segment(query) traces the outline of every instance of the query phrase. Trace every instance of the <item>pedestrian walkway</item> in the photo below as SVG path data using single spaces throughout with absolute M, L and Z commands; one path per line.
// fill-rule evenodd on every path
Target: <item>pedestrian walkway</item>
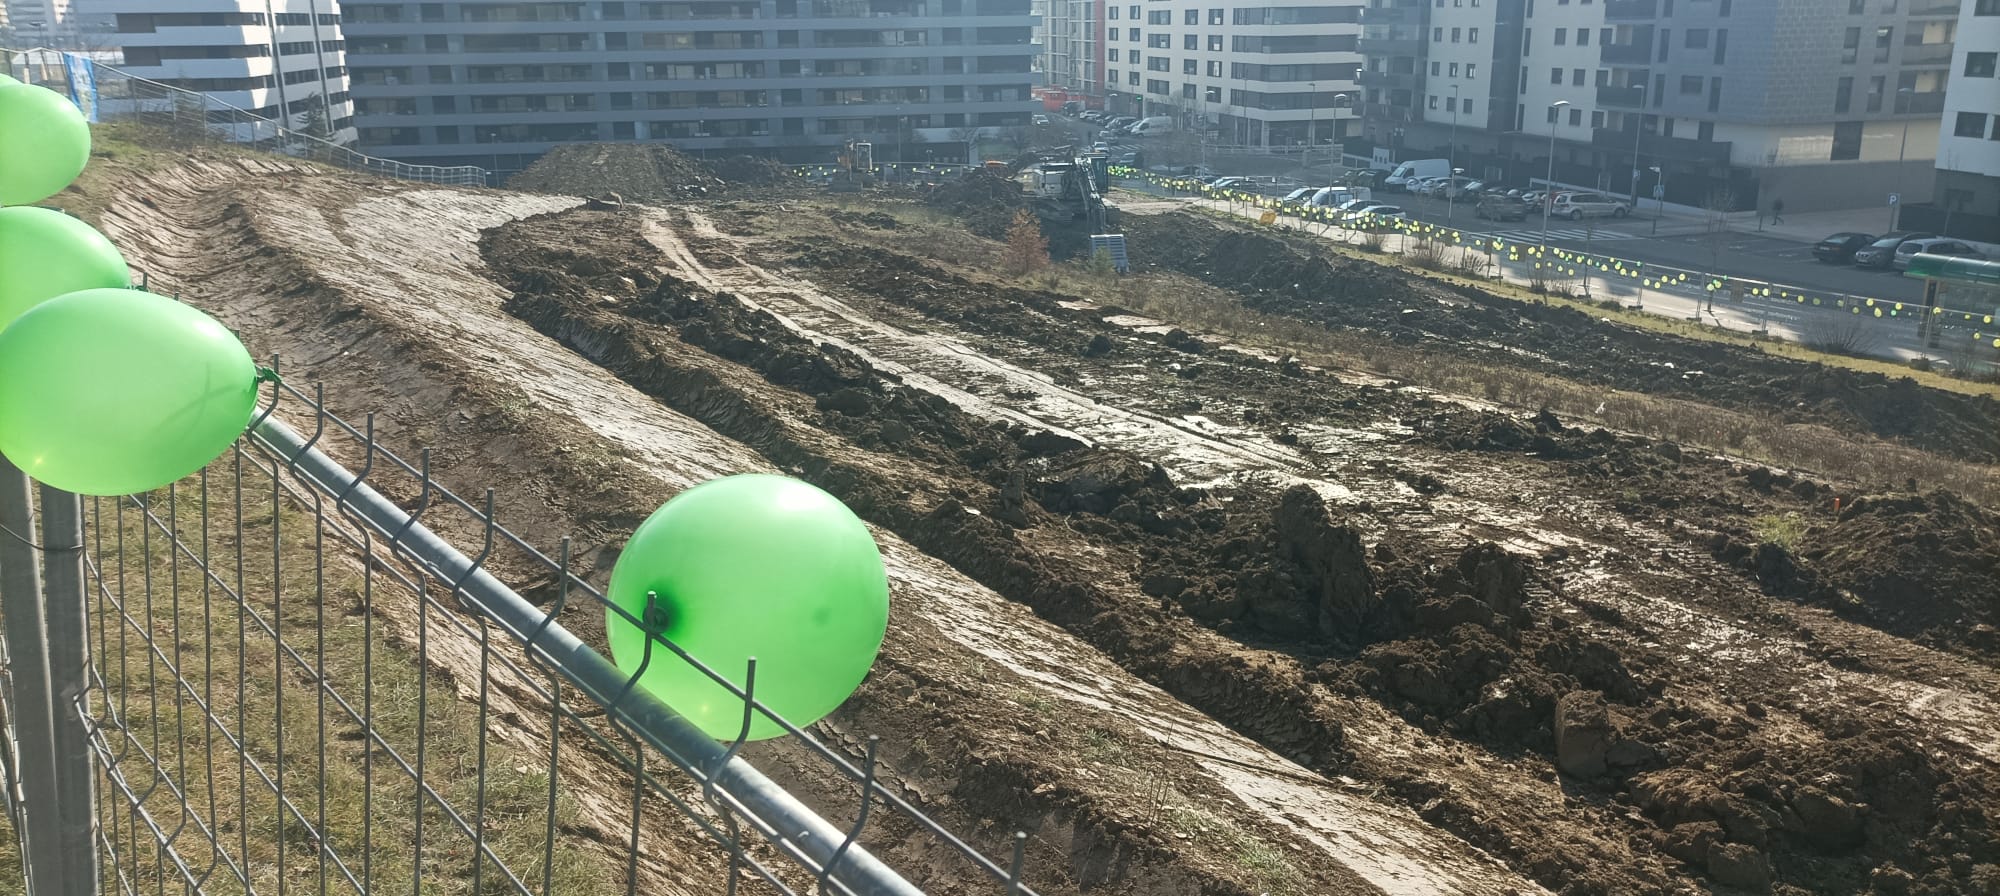
M 1546 232 L 1549 239 L 1571 241 L 1601 241 L 1643 239 L 1645 235 L 1607 229 L 1569 228 L 1553 228 Z M 1540 243 L 1543 232 L 1538 228 L 1499 231 L 1479 234 L 1484 237 L 1497 237 L 1505 241 L 1521 243 Z

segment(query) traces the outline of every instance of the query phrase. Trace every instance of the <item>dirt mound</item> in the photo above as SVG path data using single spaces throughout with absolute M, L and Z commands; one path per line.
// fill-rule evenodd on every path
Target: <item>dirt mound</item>
M 2000 649 L 2000 641 L 1991 635 L 2000 620 L 2000 519 L 1949 492 L 1862 496 L 1843 508 L 1835 522 L 1810 529 L 1798 543 L 1798 554 L 1834 604 L 1885 630 L 1908 637 L 1932 637 L 1964 643 L 1967 639 Z
M 555 147 L 524 170 L 509 179 L 507 186 L 513 189 L 569 195 L 596 196 L 614 192 L 629 201 L 660 202 L 707 196 L 734 188 L 772 186 L 791 180 L 791 170 L 777 161 L 751 156 L 729 156 L 703 162 L 663 144 L 566 144 Z
M 1125 226 L 1136 266 L 1181 272 L 1243 295 L 1245 306 L 1338 329 L 1366 329 L 1401 343 L 1449 345 L 1454 353 L 1471 361 L 1532 370 L 1607 387 L 1696 400 L 1800 423 L 1813 423 L 1871 434 L 1962 459 L 2000 462 L 2000 401 L 1924 387 L 1914 381 L 1787 359 L 1744 348 L 1610 325 L 1572 308 L 1514 300 L 1468 285 L 1447 285 L 1366 261 L 1331 254 L 1318 241 L 1224 228 L 1177 213 L 1127 216 Z
M 961 219 L 973 233 L 993 239 L 1004 239 L 1006 231 L 1016 212 L 1027 206 L 1027 198 L 1019 183 L 1006 175 L 976 167 L 955 180 L 947 181 L 930 189 L 924 196 L 924 203 Z

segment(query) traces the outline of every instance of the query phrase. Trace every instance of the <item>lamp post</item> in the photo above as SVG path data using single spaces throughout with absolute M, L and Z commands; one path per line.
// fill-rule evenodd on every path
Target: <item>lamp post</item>
M 1904 118 L 1902 130 L 1901 142 L 1899 146 L 1898 167 L 1895 174 L 1899 195 L 1901 191 L 1909 125 L 1909 120 Z M 1913 88 L 1898 88 L 1893 108 L 1898 116 L 1907 113 L 1907 104 L 1904 98 L 1913 95 Z M 1900 203 L 1891 205 L 1889 230 L 1893 233 L 1897 224 Z
M 1638 206 L 1639 197 L 1637 193 L 1640 176 L 1639 158 L 1643 132 L 1643 110 L 1645 99 L 1646 86 L 1643 82 L 1635 85 L 1639 92 L 1639 104 L 1641 111 L 1634 114 L 1634 144 L 1632 170 L 1632 203 L 1635 210 Z
M 1459 116 L 1459 101 L 1460 85 L 1455 83 L 1451 85 L 1451 109 L 1452 117 L 1448 140 L 1447 155 L 1449 176 L 1445 188 L 1448 200 L 1447 219 L 1446 224 L 1451 223 L 1456 187 L 1456 177 L 1463 171 L 1455 166 L 1456 132 Z
M 1336 110 L 1335 121 L 1336 138 L 1341 137 L 1340 132 L 1339 117 L 1336 111 L 1343 108 L 1351 108 L 1353 101 L 1352 95 L 1345 93 L 1339 93 L 1334 96 L 1333 105 Z M 1344 169 L 1344 158 L 1341 153 L 1336 152 L 1335 157 L 1331 159 L 1328 181 L 1330 186 L 1340 170 Z
M 1557 100 L 1548 107 L 1551 111 L 1549 133 L 1549 156 L 1547 174 L 1542 200 L 1544 206 L 1541 239 L 1543 254 L 1546 255 L 1547 237 L 1554 192 L 1553 187 L 1554 157 L 1556 126 L 1560 117 L 1560 110 L 1571 104 L 1565 100 Z
M 1399 152 L 1401 140 L 1405 133 L 1404 129 L 1400 127 L 1391 128 L 1391 164 L 1399 162 Z
M 1649 170 L 1656 174 L 1657 178 L 1656 189 L 1658 191 L 1656 215 L 1652 222 L 1651 229 L 1651 234 L 1656 236 L 1658 222 L 1664 211 L 1664 201 L 1666 177 L 1663 166 L 1649 166 Z
M 1309 162 L 1310 151 L 1313 143 L 1313 138 L 1316 127 L 1316 110 L 1317 104 L 1316 81 L 1308 81 L 1308 108 L 1309 115 L 1308 128 L 1305 136 L 1304 147 L 1301 152 L 1300 168 L 1301 178 Z

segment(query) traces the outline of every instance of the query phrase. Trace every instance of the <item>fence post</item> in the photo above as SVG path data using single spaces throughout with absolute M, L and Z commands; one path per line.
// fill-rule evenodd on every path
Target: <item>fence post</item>
M 47 660 L 40 563 L 35 544 L 34 512 L 28 476 L 4 457 L 0 457 L 0 548 L 0 636 L 4 636 L 7 656 L 7 702 L 14 757 L 13 780 L 6 783 L 18 796 L 17 831 L 28 894 L 42 896 L 60 893 L 63 844 L 56 828 L 55 807 L 53 712 Z
M 89 646 L 81 496 L 43 484 L 40 495 L 44 568 L 43 608 L 53 722 L 55 817 L 63 864 L 59 868 L 60 896 L 95 896 L 101 892 L 96 799 L 97 776 L 87 720 L 91 657 Z

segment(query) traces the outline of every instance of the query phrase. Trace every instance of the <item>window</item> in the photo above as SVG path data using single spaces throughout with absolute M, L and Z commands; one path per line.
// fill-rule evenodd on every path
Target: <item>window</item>
M 1458 106 L 1456 97 L 1446 97 L 1445 100 L 1446 111 L 1456 114 L 1458 110 L 1457 107 Z
M 1601 129 L 1605 127 L 1606 116 L 1604 112 L 1600 110 L 1591 112 L 1591 124 L 1593 128 Z
M 1563 82 L 1564 69 L 1558 67 L 1551 69 L 1551 79 L 1550 83 L 1556 85 L 1561 85 Z
M 1127 73 L 1127 84 L 1130 86 L 1138 86 L 1141 80 L 1139 72 L 1135 70 Z
M 1440 75 L 1441 67 L 1441 62 L 1434 60 L 1431 63 L 1431 69 L 1430 73 L 1432 77 L 1437 77 Z
M 1188 99 L 1193 99 L 1196 95 L 1196 85 L 1192 83 L 1183 83 L 1181 93 L 1182 97 Z
M 1127 41 L 1137 42 L 1141 40 L 1141 29 L 1133 27 L 1127 29 Z
M 1698 127 L 1697 140 L 1701 142 L 1713 142 L 1715 123 L 1711 121 L 1703 121 L 1698 123 Z
M 1443 27 L 1434 27 L 1432 41 L 1435 43 L 1443 43 Z
M 1659 39 L 1657 61 L 1663 63 L 1667 62 L 1671 45 L 1671 29 L 1665 28 L 1659 29 Z
M 1453 27 L 1451 30 L 1451 42 L 1455 44 L 1461 42 L 1461 28 L 1457 27 Z
M 1578 28 L 1576 35 L 1576 42 L 1578 46 L 1588 46 L 1590 43 L 1591 31 L 1587 28 Z
M 1558 122 L 1559 109 L 1555 107 L 1551 107 L 1547 109 L 1547 119 L 1550 124 L 1554 124 Z
M 1685 95 L 1690 94 L 1700 94 L 1704 88 L 1703 77 L 1691 75 L 1685 75 L 1680 78 L 1680 93 Z
M 1183 59 L 1183 74 L 1188 75 L 1196 75 L 1199 71 L 1199 64 L 1197 60 L 1192 58 Z
M 1211 60 L 1206 63 L 1205 74 L 1210 77 L 1220 77 L 1223 75 L 1222 64 L 1221 60 Z
M 1204 88 L 1204 100 L 1210 103 L 1222 103 L 1222 97 L 1221 88 L 1212 86 Z
M 1709 44 L 1709 29 L 1690 29 L 1685 32 L 1684 43 L 1685 47 L 1691 49 L 1706 49 Z
M 1556 28 L 1554 32 L 1554 37 L 1553 44 L 1556 46 L 1567 46 L 1567 35 L 1568 29 L 1564 28 Z
M 1224 24 L 1224 9 L 1220 8 L 1212 8 L 1208 10 L 1207 24 L 1211 26 L 1219 26 Z
M 1723 29 L 1716 29 L 1713 59 L 1713 64 L 1720 65 L 1725 63 L 1727 44 L 1727 31 Z
M 1128 13 L 1128 18 L 1134 21 L 1140 20 L 1143 16 L 1139 5 L 1130 5 L 1127 7 Z
M 1853 15 L 1859 15 L 1865 13 L 1865 4 L 1866 0 L 1849 0 L 1848 14 Z
M 1448 71 L 1449 77 L 1454 78 L 1459 77 L 1460 69 L 1460 64 L 1456 62 L 1448 64 Z
M 1859 160 L 1862 141 L 1864 123 L 1859 121 L 1835 122 L 1830 161 Z
M 1848 112 L 1851 104 L 1854 80 L 1851 76 L 1838 78 L 1834 108 L 1835 114 L 1844 114 Z
M 1189 51 L 1194 51 L 1198 50 L 1199 44 L 1199 36 L 1192 34 L 1188 34 L 1183 36 L 1183 49 Z
M 1109 6 L 1107 13 L 1107 19 L 1110 21 L 1116 21 L 1120 19 L 1121 7 L 1113 6 Z
M 1573 107 L 1569 109 L 1569 124 L 1572 126 L 1580 126 L 1582 123 L 1582 110 Z
M 1861 29 L 1856 26 L 1845 29 L 1841 62 L 1850 64 L 1858 61 L 1858 52 Z
M 1469 117 L 1473 112 L 1473 100 L 1468 98 L 1461 102 L 1461 112 Z
M 1171 25 L 1171 10 L 1157 10 L 1148 13 L 1147 18 L 1147 24 L 1152 25 Z
M 1223 36 L 1219 35 L 1209 35 L 1207 38 L 1207 50 L 1211 52 L 1221 52 L 1224 48 L 1224 43 Z
M 1885 87 L 1885 76 L 1872 76 L 1870 80 L 1869 90 L 1866 101 L 1866 111 L 1872 113 L 1881 111 Z
M 1468 79 L 1477 79 L 1477 63 L 1465 63 L 1465 77 Z
M 1524 27 L 1522 31 L 1522 52 L 1524 56 L 1529 52 L 1532 42 L 1532 28 L 1528 28 Z
M 1468 29 L 1468 35 L 1467 42 L 1471 44 L 1477 44 L 1479 41 L 1479 27 L 1472 27 Z
M 1572 76 L 1571 85 L 1579 87 L 1584 86 L 1586 82 L 1586 70 L 1582 68 L 1577 68 L 1572 70 Z
M 1184 25 L 1193 26 L 1200 24 L 1200 10 L 1194 9 L 1188 9 L 1184 11 Z
M 1889 62 L 1894 28 L 1890 26 L 1882 26 L 1877 28 L 1875 38 L 1875 48 L 1874 61 L 1878 63 Z
M 1966 63 L 1963 74 L 1967 77 L 1996 77 L 1996 59 L 2000 59 L 2000 53 L 1992 52 L 1972 52 L 1967 55 Z
M 2000 16 L 2000 0 L 1974 0 L 1973 15 L 1978 16 Z
M 1436 95 L 1428 95 L 1428 108 L 1435 111 L 1439 106 L 1439 97 Z
M 1987 129 L 1988 115 L 1984 113 L 1968 112 L 1959 112 L 1956 116 L 1954 131 L 1954 136 L 1978 138 L 1986 135 Z
M 2000 141 L 2000 115 L 1995 115 L 1993 129 L 1989 139 L 1996 141 Z

